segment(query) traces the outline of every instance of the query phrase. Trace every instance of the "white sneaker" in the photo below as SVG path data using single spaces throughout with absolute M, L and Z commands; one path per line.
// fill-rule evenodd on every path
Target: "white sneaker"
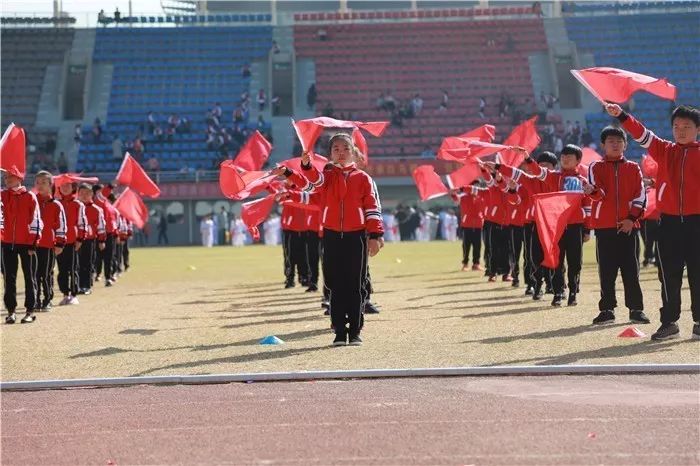
M 69 304 L 70 296 L 64 296 L 64 298 L 60 301 L 58 305 L 61 306 L 63 306 Z
M 79 303 L 78 297 L 72 296 L 70 298 L 69 296 L 68 302 L 65 304 L 72 305 L 78 305 Z

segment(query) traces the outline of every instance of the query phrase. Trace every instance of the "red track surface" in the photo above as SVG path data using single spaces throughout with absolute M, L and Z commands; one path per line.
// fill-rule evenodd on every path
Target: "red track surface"
M 267 383 L 187 386 L 144 386 L 121 388 L 60 390 L 36 392 L 7 392 L 2 394 L 2 464 L 227 464 L 452 464 L 698 464 L 700 460 L 700 376 L 682 375 L 636 376 L 478 377 L 340 381 L 335 382 Z

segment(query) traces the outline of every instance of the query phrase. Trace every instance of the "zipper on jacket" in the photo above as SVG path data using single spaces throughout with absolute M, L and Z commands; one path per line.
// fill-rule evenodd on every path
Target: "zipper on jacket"
M 616 202 L 616 227 L 618 222 L 620 221 L 619 210 L 619 186 L 618 167 L 618 163 L 616 162 L 614 163 L 615 173 L 615 180 L 616 194 L 615 198 Z
M 684 176 L 684 167 L 688 149 L 686 148 L 683 153 L 681 164 L 681 178 L 680 183 L 679 210 L 681 223 L 683 223 L 684 218 L 683 217 L 683 198 Z

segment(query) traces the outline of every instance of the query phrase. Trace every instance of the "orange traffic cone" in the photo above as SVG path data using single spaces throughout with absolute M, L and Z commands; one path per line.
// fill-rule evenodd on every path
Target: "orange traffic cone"
M 618 336 L 618 337 L 623 338 L 635 338 L 644 337 L 647 335 L 636 327 L 627 327 L 626 329 L 621 332 Z

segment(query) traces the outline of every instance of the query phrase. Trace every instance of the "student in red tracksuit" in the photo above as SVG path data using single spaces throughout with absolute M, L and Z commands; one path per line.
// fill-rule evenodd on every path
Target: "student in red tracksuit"
M 638 164 L 625 159 L 624 154 L 627 143 L 626 135 L 622 129 L 608 126 L 601 133 L 601 146 L 605 154 L 604 160 L 592 162 L 589 167 L 588 178 L 589 184 L 584 187 L 584 191 L 592 200 L 591 227 L 595 229 L 596 243 L 596 252 L 601 290 L 601 297 L 599 303 L 599 315 L 593 320 L 593 324 L 603 324 L 615 322 L 614 311 L 617 305 L 615 286 L 618 270 L 621 274 L 624 286 L 625 304 L 629 311 L 629 321 L 636 323 L 650 323 L 644 312 L 643 297 L 639 279 L 639 222 L 646 207 L 646 190 L 643 184 L 641 171 Z
M 365 291 L 368 255 L 375 256 L 383 245 L 383 228 L 381 215 L 373 191 L 372 179 L 367 173 L 358 169 L 354 162 L 355 149 L 351 136 L 345 133 L 338 133 L 331 137 L 329 143 L 329 154 L 332 162 L 320 173 L 310 162 L 310 154 L 306 151 L 302 156 L 303 177 L 291 170 L 280 167 L 274 170 L 274 174 L 287 176 L 293 183 L 305 187 L 299 198 L 292 200 L 309 202 L 309 193 L 320 192 L 323 198 L 319 203 L 324 206 L 322 213 L 323 239 L 323 268 L 324 278 L 331 293 L 331 319 L 336 335 L 333 345 L 361 345 L 362 314 L 365 301 Z
M 92 187 L 94 195 L 93 200 L 94 204 L 101 208 L 104 216 L 106 237 L 105 242 L 105 247 L 96 251 L 95 271 L 96 275 L 96 281 L 99 281 L 104 268 L 105 287 L 111 287 L 115 282 L 113 264 L 113 260 L 118 239 L 118 213 L 104 193 L 111 193 L 110 185 L 106 187 L 100 184 L 97 184 Z
M 520 258 L 523 253 L 524 229 L 529 203 L 517 194 L 517 184 L 509 179 L 509 190 L 513 196 L 509 196 L 508 213 L 509 220 L 508 235 L 510 243 L 511 258 L 511 265 L 512 287 L 519 287 L 520 283 Z M 523 265 L 523 274 L 526 284 L 529 282 L 528 275 L 527 254 L 524 254 L 525 259 Z
M 700 144 L 698 140 L 700 128 L 700 110 L 687 106 L 679 106 L 672 113 L 671 120 L 674 143 L 658 137 L 630 115 L 622 111 L 618 104 L 606 104 L 606 110 L 610 115 L 619 119 L 623 127 L 649 154 L 659 166 L 657 184 L 657 199 L 661 214 L 659 225 L 658 253 L 662 283 L 661 326 L 652 336 L 653 341 L 679 337 L 679 329 L 676 323 L 680 317 L 681 307 L 681 290 L 684 266 L 687 267 L 687 275 L 690 289 L 692 318 L 694 322 L 692 337 L 700 340 L 700 240 L 700 196 L 697 191 L 700 184 Z
M 643 267 L 648 267 L 650 264 L 659 267 L 659 262 L 657 259 L 657 251 L 658 231 L 660 216 L 660 211 L 658 207 L 651 210 L 647 209 L 644 214 L 643 220 L 639 223 L 641 224 L 640 233 L 644 243 Z M 657 193 L 655 189 L 650 189 L 655 187 L 655 180 L 652 178 L 645 178 L 644 181 L 647 194 L 647 200 L 653 192 L 654 198 L 654 205 L 658 205 L 656 197 Z
M 573 306 L 577 305 L 577 294 L 579 290 L 583 243 L 590 239 L 590 199 L 584 196 L 581 205 L 581 211 L 572 216 L 559 243 L 560 251 L 560 258 L 559 265 L 554 272 L 552 282 L 554 290 L 554 297 L 552 301 L 552 306 L 561 306 L 566 286 L 564 276 L 567 272 L 569 290 L 568 305 Z M 518 183 L 523 183 L 528 177 L 538 179 L 543 182 L 543 192 L 555 192 L 564 191 L 583 192 L 583 188 L 588 181 L 577 172 L 582 156 L 582 151 L 579 147 L 569 143 L 562 151 L 560 155 L 560 163 L 561 169 L 557 171 L 549 170 L 540 166 L 528 154 L 525 160 L 532 175 L 527 175 L 522 171 L 506 165 L 494 164 L 495 168 Z M 565 259 L 568 267 L 568 273 L 564 263 Z M 525 178 L 521 179 L 524 174 Z
M 485 206 L 484 193 L 485 189 L 478 187 L 478 181 L 474 180 L 470 186 L 453 189 L 450 193 L 454 201 L 460 205 L 460 227 L 462 231 L 462 248 L 463 252 L 462 269 L 464 271 L 469 270 L 469 261 L 470 249 L 472 254 L 472 265 L 471 270 L 478 271 L 482 271 L 483 269 L 480 264 L 482 235 L 482 231 L 484 226 L 484 212 Z
M 27 190 L 22 184 L 24 175 L 15 170 L 6 173 L 6 188 L 2 190 L 1 195 L 3 227 L 2 232 L 2 271 L 5 283 L 4 303 L 8 313 L 5 323 L 12 324 L 16 322 L 15 312 L 17 307 L 16 290 L 16 284 L 18 268 L 20 261 L 24 277 L 25 295 L 24 305 L 26 313 L 20 322 L 25 323 L 32 323 L 36 318 L 34 313 L 38 306 L 37 296 L 36 273 L 37 262 L 36 255 L 36 249 L 41 236 L 42 224 L 38 202 L 35 194 Z
M 57 256 L 58 270 L 58 286 L 64 297 L 58 305 L 73 305 L 80 304 L 77 297 L 79 286 L 79 280 L 78 276 L 79 264 L 78 258 L 81 247 L 86 235 L 87 221 L 85 210 L 85 205 L 76 198 L 77 184 L 73 183 L 65 183 L 59 187 L 59 191 L 66 218 L 66 242 L 62 253 Z
M 86 237 L 80 249 L 79 266 L 79 294 L 90 295 L 93 284 L 93 277 L 95 258 L 95 249 L 103 251 L 105 247 L 106 234 L 105 229 L 105 221 L 102 209 L 93 202 L 94 193 L 91 185 L 87 184 L 81 184 L 78 191 L 79 199 L 84 205 L 87 222 Z
M 307 261 L 306 250 L 305 234 L 307 226 L 307 211 L 302 208 L 290 205 L 285 205 L 283 202 L 281 218 L 284 262 L 285 284 L 285 288 L 291 288 L 295 286 L 295 271 L 297 272 L 299 281 L 302 286 L 309 286 L 309 266 Z
M 510 243 L 508 235 L 508 227 L 509 223 L 507 186 L 502 177 L 497 172 L 493 175 L 486 170 L 482 170 L 482 175 L 486 182 L 488 188 L 484 193 L 485 204 L 484 239 L 486 266 L 486 274 L 491 282 L 496 281 L 496 275 L 502 275 L 502 281 L 507 282 L 512 281 L 510 274 L 511 270 L 510 257 Z
M 53 177 L 48 171 L 39 171 L 35 177 L 35 187 L 43 225 L 42 234 L 37 246 L 37 269 L 36 273 L 38 309 L 45 312 L 52 308 L 52 301 L 54 293 L 53 288 L 54 283 L 53 276 L 56 257 L 61 255 L 66 242 L 66 218 L 62 204 L 53 197 Z
M 123 241 L 122 258 L 123 268 L 125 272 L 129 270 L 130 264 L 129 257 L 130 259 L 129 242 L 133 236 L 134 232 L 133 227 L 133 223 L 129 220 L 125 219 L 126 225 L 126 235 Z
M 305 252 L 307 267 L 309 271 L 308 280 L 308 287 L 307 292 L 314 292 L 318 291 L 319 266 L 320 252 L 320 239 L 321 231 L 320 212 L 317 210 L 308 210 L 306 213 L 306 230 L 304 234 Z

